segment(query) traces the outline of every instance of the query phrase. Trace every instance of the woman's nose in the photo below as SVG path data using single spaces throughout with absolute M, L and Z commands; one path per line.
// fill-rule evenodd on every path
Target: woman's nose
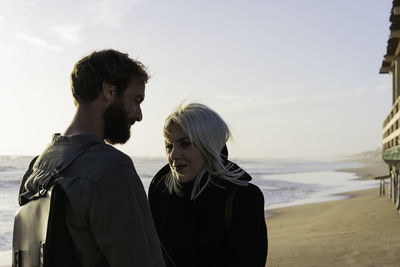
M 181 154 L 180 149 L 175 146 L 174 145 L 170 154 L 171 158 L 172 159 L 176 159 L 180 158 L 181 155 L 179 154 Z

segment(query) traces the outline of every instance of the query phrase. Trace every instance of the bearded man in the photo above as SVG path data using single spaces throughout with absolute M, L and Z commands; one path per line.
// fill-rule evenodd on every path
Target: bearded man
M 29 191 L 34 193 L 39 191 L 43 183 L 56 167 L 77 151 L 90 144 L 90 148 L 78 158 L 65 170 L 59 183 L 65 192 L 65 224 L 79 262 L 80 266 L 164 266 L 162 254 L 142 182 L 140 180 L 130 157 L 115 148 L 109 144 L 124 144 L 130 137 L 130 129 L 133 124 L 142 120 L 141 104 L 145 97 L 145 85 L 149 77 L 143 65 L 138 61 L 132 59 L 126 54 L 111 49 L 94 52 L 77 62 L 71 74 L 71 87 L 76 109 L 75 115 L 63 134 L 55 134 L 50 144 L 32 165 L 25 177 L 26 181 L 21 186 L 20 194 Z

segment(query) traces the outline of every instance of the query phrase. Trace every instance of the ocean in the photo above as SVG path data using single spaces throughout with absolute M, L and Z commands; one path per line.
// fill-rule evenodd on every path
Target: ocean
M 346 196 L 336 194 L 340 193 L 376 187 L 379 185 L 377 181 L 369 181 L 355 180 L 358 178 L 354 174 L 345 172 L 339 172 L 336 170 L 361 167 L 358 163 L 349 162 L 312 161 L 298 160 L 238 160 L 237 163 L 253 177 L 253 183 L 259 186 L 264 195 L 265 201 L 265 209 L 267 218 L 272 215 L 268 212 L 276 208 L 292 206 L 296 205 L 340 199 Z M 0 251 L 6 251 L 11 249 L 12 241 L 13 216 L 18 208 L 17 194 L 18 194 L 20 180 L 29 164 L 32 157 L 5 156 L 0 156 Z M 134 163 L 138 173 L 141 178 L 147 192 L 147 190 L 153 176 L 167 161 L 163 158 L 133 158 Z

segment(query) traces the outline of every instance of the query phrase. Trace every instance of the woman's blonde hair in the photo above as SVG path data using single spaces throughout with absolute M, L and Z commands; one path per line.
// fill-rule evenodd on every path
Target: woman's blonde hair
M 163 130 L 164 139 L 168 140 L 169 133 L 168 130 L 172 123 L 179 125 L 188 136 L 192 144 L 197 147 L 205 158 L 206 164 L 204 168 L 195 179 L 194 186 L 192 191 L 191 200 L 195 199 L 205 188 L 210 182 L 216 184 L 214 179 L 222 179 L 238 185 L 243 185 L 248 182 L 239 179 L 245 172 L 239 168 L 233 168 L 233 163 L 224 164 L 224 157 L 228 155 L 223 155 L 222 151 L 231 135 L 229 128 L 222 118 L 214 111 L 205 105 L 198 103 L 192 103 L 186 104 L 182 103 L 166 118 Z M 180 194 L 181 188 L 175 173 L 172 170 L 166 177 L 165 181 L 170 193 L 175 192 Z M 206 179 L 205 181 L 201 182 L 202 179 Z

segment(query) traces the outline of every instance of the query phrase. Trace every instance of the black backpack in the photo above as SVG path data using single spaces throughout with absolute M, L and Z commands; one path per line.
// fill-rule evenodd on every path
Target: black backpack
M 39 192 L 33 193 L 30 191 L 23 192 L 24 183 L 32 171 L 32 168 L 37 157 L 33 159 L 26 174 L 23 179 L 21 185 L 19 200 L 20 207 L 16 213 L 14 221 L 12 259 L 12 267 L 55 266 L 59 267 L 68 266 L 80 266 L 79 260 L 65 222 L 65 210 L 67 198 L 66 194 L 62 187 L 58 182 L 62 179 L 61 174 L 74 160 L 95 144 L 91 143 L 80 148 L 70 157 L 59 165 L 44 182 L 40 187 Z

